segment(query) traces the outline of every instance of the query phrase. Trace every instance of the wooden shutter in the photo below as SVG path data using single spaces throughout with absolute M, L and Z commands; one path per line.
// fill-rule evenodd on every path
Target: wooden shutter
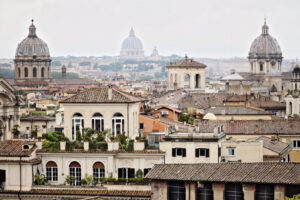
M 128 178 L 135 178 L 135 169 L 133 168 L 129 168 L 128 171 L 129 175 L 128 173 Z
M 176 157 L 176 148 L 172 148 L 172 157 Z
M 195 157 L 199 157 L 199 149 L 195 149 Z
M 183 157 L 186 157 L 186 149 L 184 148 L 182 149 L 183 155 Z
M 206 157 L 207 157 L 211 156 L 209 154 L 209 149 L 206 149 Z

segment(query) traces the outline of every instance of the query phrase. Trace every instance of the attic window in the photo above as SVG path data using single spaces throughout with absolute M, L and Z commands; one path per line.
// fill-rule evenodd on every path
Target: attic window
M 29 150 L 29 145 L 23 145 L 23 150 Z

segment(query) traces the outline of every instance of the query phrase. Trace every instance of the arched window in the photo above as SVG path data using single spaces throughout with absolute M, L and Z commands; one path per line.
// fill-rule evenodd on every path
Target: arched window
M 46 165 L 46 177 L 48 181 L 57 181 L 58 179 L 58 173 L 57 164 L 55 162 L 51 161 L 49 161 Z
M 95 113 L 92 118 L 92 127 L 96 132 L 100 132 L 104 130 L 104 119 L 101 113 Z
M 105 168 L 103 163 L 101 162 L 96 162 L 95 164 L 94 162 L 93 169 L 93 177 L 95 181 L 96 179 L 97 183 L 105 177 Z
M 70 184 L 73 185 L 80 185 L 81 179 L 81 165 L 77 162 L 73 161 L 75 162 L 70 163 L 69 168 L 69 175 L 75 178 L 75 181 Z
M 21 75 L 21 71 L 19 67 L 18 69 L 18 77 L 19 79 Z
M 195 77 L 195 88 L 200 88 L 200 74 L 196 74 Z
M 293 111 L 292 106 L 292 102 L 290 102 L 289 105 L 289 115 L 292 115 Z
M 124 131 L 124 118 L 122 114 L 120 113 L 116 113 L 113 115 L 112 122 L 112 134 L 115 136 L 122 134 Z
M 44 78 L 44 72 L 45 74 L 44 70 L 45 71 L 44 67 L 42 67 L 41 72 L 41 77 Z
M 82 134 L 84 126 L 84 120 L 82 114 L 78 113 L 76 113 L 73 115 L 72 122 L 72 140 L 76 140 L 76 134 L 79 130 L 80 134 Z
M 184 88 L 190 88 L 190 75 L 189 74 L 185 74 L 184 77 Z
M 260 63 L 260 71 L 263 71 L 264 70 L 263 63 Z
M 36 78 L 37 76 L 37 70 L 34 66 L 33 71 L 33 77 Z
M 28 77 L 28 68 L 26 66 L 24 69 L 24 77 L 28 78 L 26 77 Z

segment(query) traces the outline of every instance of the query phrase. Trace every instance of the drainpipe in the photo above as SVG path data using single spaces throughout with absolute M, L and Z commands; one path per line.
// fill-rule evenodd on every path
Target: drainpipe
M 127 136 L 129 139 L 129 103 L 127 103 Z
M 21 163 L 22 157 L 20 156 L 19 164 L 20 176 L 19 180 L 20 182 L 18 196 L 19 200 L 21 200 L 20 194 L 22 190 L 22 170 Z

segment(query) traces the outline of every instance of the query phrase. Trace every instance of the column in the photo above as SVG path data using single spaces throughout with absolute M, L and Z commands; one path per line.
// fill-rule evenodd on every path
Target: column
M 224 183 L 213 183 L 213 195 L 215 200 L 222 200 L 224 199 L 224 195 L 225 185 Z
M 196 200 L 196 184 L 193 182 L 185 182 L 186 198 L 186 199 L 191 200 Z
M 151 183 L 151 187 L 152 195 L 151 199 L 156 200 L 167 200 L 168 198 L 168 183 L 165 181 L 152 181 Z
M 253 184 L 243 184 L 244 200 L 255 200 L 255 185 Z
M 279 200 L 284 200 L 285 192 L 285 186 L 283 185 L 274 185 L 274 199 Z
M 195 74 L 194 73 L 190 73 L 190 88 L 188 89 L 194 89 L 195 87 Z

